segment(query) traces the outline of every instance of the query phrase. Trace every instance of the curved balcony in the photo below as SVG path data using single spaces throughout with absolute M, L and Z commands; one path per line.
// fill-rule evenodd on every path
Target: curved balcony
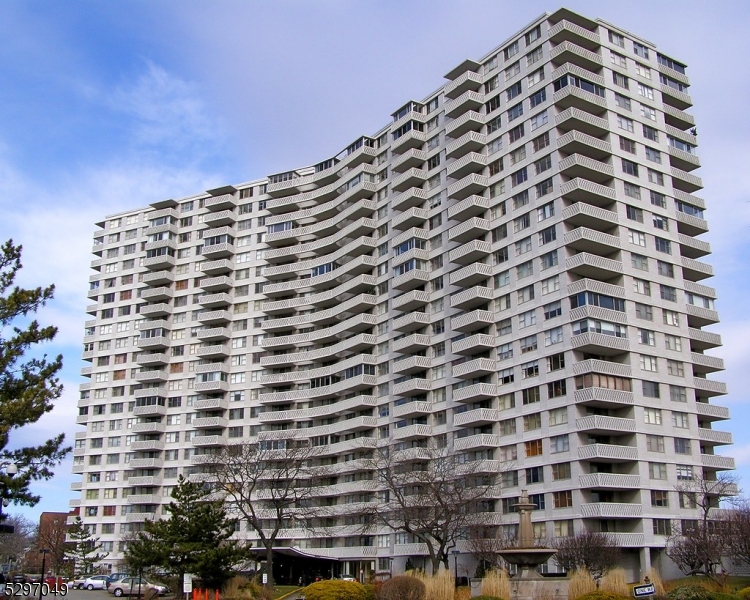
M 481 108 L 485 101 L 485 95 L 479 92 L 468 90 L 457 97 L 451 100 L 446 101 L 443 107 L 445 116 L 454 119 L 471 110 L 473 111 Z
M 392 351 L 406 354 L 427 348 L 431 342 L 430 336 L 421 334 L 411 334 L 392 342 Z
M 450 295 L 450 306 L 453 308 L 459 308 L 463 310 L 468 310 L 486 304 L 493 299 L 493 292 L 492 288 L 480 286 L 476 286 L 454 294 Z
M 400 155 L 391 162 L 390 169 L 395 173 L 402 173 L 414 167 L 420 167 L 427 161 L 428 153 L 421 150 L 413 149 Z
M 482 260 L 491 253 L 491 243 L 479 240 L 472 240 L 454 249 L 449 252 L 449 261 L 453 263 L 467 265 Z
M 500 446 L 500 436 L 491 434 L 477 434 L 454 439 L 453 444 L 454 451 L 459 452 L 473 449 L 486 448 L 496 448 Z
M 426 133 L 415 130 L 411 130 L 402 135 L 397 139 L 391 142 L 391 151 L 396 154 L 400 154 L 407 150 L 414 148 L 421 148 L 427 140 Z
M 336 307 L 307 314 L 290 317 L 266 320 L 261 323 L 261 328 L 267 331 L 279 331 L 292 328 L 304 327 L 311 325 L 319 325 L 327 323 L 335 323 L 340 321 L 350 313 L 354 314 L 362 312 L 374 307 L 377 303 L 377 296 L 369 294 L 360 294 L 343 302 Z
M 407 210 L 409 208 L 421 206 L 427 199 L 429 195 L 429 192 L 420 188 L 412 187 L 393 198 L 391 204 L 393 209 L 401 211 Z
M 636 447 L 615 445 L 611 444 L 591 444 L 583 446 L 579 446 L 577 452 L 579 460 L 593 460 L 609 462 L 614 462 L 638 460 L 638 452 Z
M 406 312 L 414 310 L 424 306 L 430 302 L 430 293 L 426 291 L 414 290 L 413 291 L 407 292 L 393 299 L 392 304 L 392 309 Z
M 361 375 L 343 380 L 327 386 L 281 392 L 277 392 L 261 393 L 259 397 L 261 404 L 283 404 L 300 401 L 305 401 L 318 398 L 321 399 L 371 388 L 377 384 L 377 377 L 369 375 Z
M 603 519 L 620 518 L 643 517 L 642 505 L 633 503 L 598 502 L 599 503 L 585 503 L 581 504 L 581 516 L 584 518 L 596 518 Z
M 374 408 L 377 404 L 377 397 L 368 395 L 361 395 L 328 404 L 305 409 L 297 409 L 280 411 L 274 410 L 267 411 L 259 414 L 259 419 L 261 423 L 271 423 L 278 424 L 286 422 L 290 422 L 305 421 L 313 419 L 340 415 L 352 410 Z
M 414 227 L 422 226 L 427 220 L 429 216 L 429 212 L 424 209 L 414 207 L 408 209 L 392 218 L 391 226 L 393 230 L 405 230 Z
M 351 352 L 358 352 L 364 350 L 370 349 L 377 344 L 377 336 L 366 334 L 359 334 L 346 339 L 337 344 L 318 349 L 290 354 L 284 354 L 262 357 L 261 360 L 261 365 L 265 367 L 271 366 L 276 367 L 287 366 L 297 364 L 309 363 Z
M 482 425 L 494 423 L 500 420 L 500 411 L 496 409 L 482 408 L 469 410 L 454 414 L 453 419 L 453 425 L 456 427 L 461 427 Z
M 392 180 L 391 187 L 393 191 L 402 192 L 412 187 L 422 186 L 428 177 L 428 171 L 418 168 L 412 167 Z
M 487 141 L 486 135 L 478 133 L 474 131 L 470 131 L 454 141 L 451 142 L 446 145 L 446 158 L 459 158 L 470 152 L 475 152 L 481 150 L 486 145 Z
M 421 356 L 407 356 L 400 360 L 398 358 L 392 362 L 392 370 L 394 373 L 405 374 L 411 374 L 431 368 L 432 362 L 429 357 Z
M 413 312 L 399 316 L 393 320 L 393 330 L 404 332 L 416 331 L 425 327 L 430 324 L 430 314 L 423 312 Z
M 342 294 L 359 294 L 373 288 L 377 282 L 377 278 L 370 275 L 359 275 L 332 289 L 309 296 L 303 296 L 272 302 L 266 301 L 263 305 L 263 312 L 267 314 L 284 313 L 292 309 L 314 308 L 329 307 L 341 302 Z
M 487 350 L 495 348 L 497 344 L 496 345 L 495 336 L 483 334 L 475 334 L 453 342 L 452 343 L 452 350 L 453 354 L 472 355 Z
M 306 370 L 299 370 L 282 373 L 266 374 L 261 376 L 261 383 L 268 385 L 275 383 L 294 382 L 309 380 L 343 373 L 348 369 L 362 365 L 373 365 L 377 363 L 377 357 L 367 354 L 357 354 L 334 364 Z
M 555 117 L 555 124 L 560 130 L 566 131 L 576 130 L 594 136 L 604 135 L 610 131 L 610 126 L 608 120 L 593 115 L 588 112 L 575 107 L 570 107 L 559 113 Z
M 416 424 L 412 425 L 408 425 L 394 430 L 392 436 L 394 440 L 407 440 L 425 437 L 430 437 L 432 434 L 432 428 L 430 425 L 422 424 Z
M 480 383 L 458 388 L 454 388 L 452 391 L 452 397 L 455 402 L 476 402 L 494 398 L 497 394 L 497 388 L 495 384 Z
M 614 170 L 612 165 L 596 160 L 580 154 L 573 154 L 559 161 L 559 170 L 567 176 L 572 178 L 576 178 L 580 177 L 587 180 L 602 183 L 609 181 L 614 177 Z
M 368 274 L 377 266 L 377 259 L 367 255 L 363 255 L 347 262 L 335 269 L 324 274 L 277 283 L 267 283 L 263 290 L 264 295 L 268 297 L 287 294 L 292 291 L 297 292 L 310 289 L 314 289 L 329 284 L 334 281 L 343 283 L 348 279 L 363 274 Z
M 471 379 L 496 372 L 496 361 L 492 359 L 482 358 L 471 360 L 452 367 L 452 376 L 458 378 Z
M 396 383 L 393 385 L 392 396 L 408 396 L 419 395 L 431 390 L 431 381 L 426 379 L 418 378 L 413 378 L 400 383 Z
M 489 186 L 489 178 L 485 176 L 472 173 L 453 184 L 448 187 L 447 192 L 448 197 L 460 200 L 472 195 L 476 194 L 480 195 Z
M 484 125 L 484 118 L 480 113 L 473 111 L 469 111 L 464 114 L 447 123 L 445 127 L 445 135 L 456 140 L 469 131 L 479 131 Z
M 627 489 L 641 489 L 641 479 L 639 475 L 616 474 L 608 473 L 591 473 L 579 476 L 579 484 L 581 488 Z
M 448 234 L 449 241 L 464 243 L 484 236 L 491 231 L 491 222 L 485 219 L 477 217 L 473 217 L 449 229 Z
M 483 310 L 475 310 L 467 313 L 457 315 L 451 318 L 451 328 L 456 331 L 467 332 L 490 326 L 495 323 L 494 312 Z
M 364 254 L 368 254 L 377 248 L 379 240 L 371 237 L 361 237 L 349 241 L 337 250 L 329 254 L 311 259 L 292 262 L 275 266 L 267 266 L 264 270 L 263 275 L 267 280 L 282 279 L 288 278 L 290 274 L 299 274 L 334 261 L 338 261 L 342 259 L 352 259 Z
M 449 274 L 449 284 L 463 287 L 472 286 L 485 281 L 493 275 L 493 269 L 491 265 L 480 263 L 473 263 Z
M 286 246 L 282 248 L 270 249 L 266 251 L 266 260 L 271 263 L 284 261 L 290 258 L 304 259 L 313 258 L 327 254 L 333 249 L 340 247 L 342 242 L 346 243 L 346 239 L 363 237 L 370 235 L 377 227 L 376 221 L 369 218 L 361 218 L 347 225 L 334 234 L 316 241 L 301 244 Z
M 419 269 L 412 269 L 412 270 L 395 277 L 392 281 L 392 288 L 403 291 L 412 290 L 422 286 L 429 280 L 430 272 Z
M 481 87 L 484 82 L 484 78 L 481 74 L 470 71 L 467 71 L 444 86 L 444 94 L 446 98 L 453 99 L 457 98 L 468 91 L 472 91 L 477 92 Z
M 272 337 L 263 339 L 262 344 L 264 348 L 277 350 L 287 348 L 291 348 L 301 344 L 312 343 L 323 343 L 332 341 L 352 333 L 361 332 L 373 328 L 377 323 L 377 316 L 368 314 L 359 314 L 334 326 L 323 328 L 309 332 L 298 334 L 283 336 Z

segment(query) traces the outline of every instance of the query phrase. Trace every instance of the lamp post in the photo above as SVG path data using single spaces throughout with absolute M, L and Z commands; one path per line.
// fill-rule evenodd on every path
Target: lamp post
M 458 574 L 457 563 L 457 559 L 459 552 L 460 551 L 453 549 L 452 553 L 454 557 L 454 568 L 455 572 L 454 587 L 458 587 Z
M 39 600 L 42 600 L 45 575 L 46 563 L 46 554 L 50 553 L 50 549 L 46 548 L 42 548 L 38 550 L 43 556 L 41 580 L 39 588 Z

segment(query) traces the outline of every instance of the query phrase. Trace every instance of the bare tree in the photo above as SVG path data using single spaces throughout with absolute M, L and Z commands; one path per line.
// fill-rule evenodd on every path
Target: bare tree
M 750 500 L 746 499 L 736 504 L 736 509 L 729 511 L 728 518 L 728 534 L 729 552 L 733 560 L 737 563 L 743 563 L 750 566 Z
M 65 559 L 69 544 L 66 539 L 68 528 L 67 522 L 65 517 L 54 516 L 41 527 L 38 528 L 38 545 L 39 549 L 45 548 L 50 550 L 46 557 L 46 568 L 55 574 L 59 573 L 64 564 Z
M 474 577 L 482 577 L 488 570 L 501 570 L 505 564 L 498 551 L 513 545 L 513 539 L 502 535 L 501 530 L 498 526 L 489 526 L 478 525 L 469 527 L 466 540 L 470 552 L 477 562 L 477 573 Z
M 613 539 L 605 533 L 584 531 L 569 537 L 560 537 L 555 539 L 554 546 L 558 551 L 554 558 L 559 566 L 567 570 L 574 570 L 578 568 L 585 567 L 595 579 L 601 578 L 608 570 L 617 566 L 620 558 L 620 551 Z
M 667 539 L 666 554 L 687 575 L 703 575 L 722 585 L 728 575 L 725 570 L 722 559 L 730 555 L 730 550 L 728 521 L 718 511 L 721 502 L 737 495 L 737 476 L 723 472 L 715 481 L 697 476 L 676 486 L 682 506 L 694 507 L 698 518 L 694 520 L 682 520 L 679 527 L 674 527 L 673 532 Z
M 372 466 L 377 471 L 381 490 L 377 499 L 369 510 L 373 522 L 380 522 L 394 531 L 409 534 L 425 545 L 432 565 L 433 572 L 437 572 L 441 563 L 448 569 L 450 552 L 469 528 L 487 522 L 487 517 L 494 508 L 494 502 L 491 498 L 494 487 L 494 476 L 473 474 L 451 449 L 434 447 L 418 448 L 418 452 L 410 454 L 393 450 L 392 445 L 378 450 Z
M 35 524 L 23 516 L 15 514 L 16 515 L 10 515 L 5 519 L 4 524 L 14 526 L 14 533 L 8 533 L 0 534 L 0 562 L 15 562 L 16 564 L 23 559 L 23 555 L 32 544 L 34 539 L 35 531 Z
M 269 579 L 269 585 L 273 587 L 273 548 L 282 529 L 297 527 L 309 528 L 313 520 L 323 515 L 325 509 L 316 505 L 314 489 L 327 472 L 325 468 L 312 466 L 314 458 L 319 454 L 319 448 L 310 446 L 306 441 L 291 439 L 261 441 L 254 443 L 227 446 L 217 457 L 216 490 L 223 493 L 230 508 L 243 518 L 258 537 L 259 542 L 265 550 L 266 567 Z

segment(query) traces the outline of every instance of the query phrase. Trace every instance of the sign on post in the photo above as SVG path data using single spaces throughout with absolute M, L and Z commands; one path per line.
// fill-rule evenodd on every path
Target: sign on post
M 655 594 L 655 585 L 652 583 L 636 586 L 633 587 L 633 593 L 634 597 L 641 597 L 650 596 Z
M 193 574 L 186 573 L 184 574 L 183 589 L 183 593 L 187 594 L 192 593 L 193 589 Z
M 263 585 L 267 585 L 268 581 L 268 575 L 267 573 L 263 573 L 262 576 L 262 583 Z

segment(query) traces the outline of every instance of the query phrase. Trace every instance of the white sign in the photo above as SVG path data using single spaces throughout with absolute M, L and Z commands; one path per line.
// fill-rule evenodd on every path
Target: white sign
M 655 584 L 647 584 L 645 585 L 635 586 L 633 589 L 634 597 L 642 597 L 656 594 L 655 593 Z
M 263 585 L 267 585 L 268 581 L 268 575 L 267 573 L 263 573 L 262 576 L 262 583 Z
M 192 593 L 193 589 L 193 574 L 186 573 L 184 574 L 183 589 L 183 593 Z

